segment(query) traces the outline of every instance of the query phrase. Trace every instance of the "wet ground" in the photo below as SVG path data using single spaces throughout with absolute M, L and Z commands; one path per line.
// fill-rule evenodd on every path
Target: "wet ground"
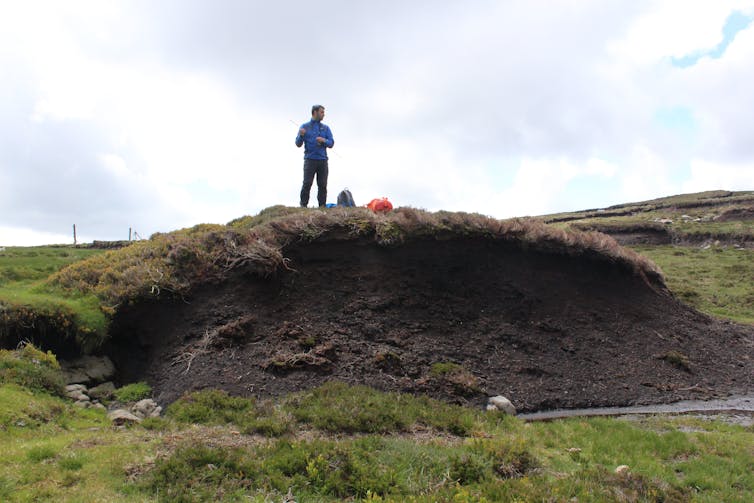
M 704 401 L 700 400 L 688 400 L 667 404 L 660 404 L 641 406 L 617 407 L 602 407 L 586 409 L 574 409 L 543 411 L 518 415 L 518 417 L 527 421 L 544 421 L 577 417 L 627 416 L 665 414 L 680 415 L 693 415 L 701 417 L 715 419 L 744 426 L 754 426 L 754 394 L 743 396 L 734 396 L 722 399 Z

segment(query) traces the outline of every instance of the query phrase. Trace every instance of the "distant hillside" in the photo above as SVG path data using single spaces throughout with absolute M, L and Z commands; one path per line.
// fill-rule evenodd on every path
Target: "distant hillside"
M 601 209 L 584 210 L 576 212 L 547 215 L 541 217 L 545 223 L 584 230 L 598 231 L 611 235 L 621 244 L 698 244 L 719 242 L 744 247 L 754 247 L 754 191 L 731 192 L 727 191 L 709 191 L 698 193 L 665 197 L 648 201 L 616 205 Z

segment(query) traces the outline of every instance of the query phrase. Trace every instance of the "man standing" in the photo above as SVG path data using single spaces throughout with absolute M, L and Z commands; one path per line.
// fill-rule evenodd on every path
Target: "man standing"
M 303 182 L 300 195 L 300 207 L 307 207 L 309 200 L 311 187 L 316 173 L 318 191 L 317 195 L 318 205 L 323 208 L 326 204 L 327 193 L 328 163 L 327 148 L 333 148 L 334 140 L 330 128 L 321 122 L 325 114 L 325 108 L 321 105 L 314 105 L 311 110 L 312 116 L 311 120 L 300 127 L 295 143 L 298 148 L 305 144 Z

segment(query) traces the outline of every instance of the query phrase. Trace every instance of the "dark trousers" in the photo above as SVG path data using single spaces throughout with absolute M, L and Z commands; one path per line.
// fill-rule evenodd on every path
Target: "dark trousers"
M 328 160 L 305 159 L 303 171 L 304 171 L 303 182 L 300 197 L 300 205 L 305 208 L 308 204 L 310 196 L 310 192 L 313 182 L 316 173 L 318 191 L 317 194 L 318 205 L 322 207 L 326 205 L 327 192 L 328 164 Z

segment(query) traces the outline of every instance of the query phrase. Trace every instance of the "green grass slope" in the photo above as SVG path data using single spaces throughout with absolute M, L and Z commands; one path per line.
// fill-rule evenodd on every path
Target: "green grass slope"
M 731 192 L 727 191 L 711 191 L 660 198 L 642 202 L 621 204 L 607 208 L 542 216 L 544 222 L 560 227 L 605 232 L 619 239 L 621 234 L 642 233 L 659 233 L 667 237 L 668 244 L 655 245 L 643 244 L 630 244 L 626 246 L 651 259 L 663 272 L 670 290 L 686 303 L 707 314 L 741 323 L 754 324 L 754 191 Z
M 49 276 L 68 265 L 101 254 L 101 250 L 68 246 L 42 246 L 38 247 L 7 247 L 0 251 L 0 343 L 16 332 L 20 340 L 40 333 L 43 337 L 48 333 L 55 337 L 69 341 L 73 344 L 88 342 L 95 347 L 106 331 L 106 318 L 100 307 L 100 301 L 94 296 L 79 292 L 67 294 L 60 289 L 46 283 Z
M 754 497 L 754 429 L 696 418 L 650 417 L 639 420 L 580 419 L 528 424 L 513 417 L 441 403 L 431 399 L 333 383 L 268 402 L 234 397 L 209 389 L 187 395 L 169 406 L 165 415 L 125 429 L 111 428 L 103 411 L 76 408 L 72 402 L 50 393 L 45 387 L 32 387 L 0 379 L 0 500 L 13 501 L 281 501 L 287 493 L 300 502 L 360 501 L 421 502 L 448 501 L 751 501 Z M 30 373 L 39 372 L 37 383 L 50 379 L 51 359 L 25 347 L 26 352 L 0 353 L 0 368 L 25 366 Z M 619 465 L 628 465 L 625 471 L 615 472 Z
M 620 204 L 606 208 L 548 215 L 541 217 L 544 222 L 561 226 L 612 233 L 624 230 L 629 231 L 633 229 L 658 230 L 668 233 L 673 240 L 679 242 L 687 241 L 698 242 L 706 240 L 724 240 L 730 242 L 754 242 L 754 191 L 729 192 L 725 191 L 710 191 L 701 193 L 678 195 L 640 202 Z

